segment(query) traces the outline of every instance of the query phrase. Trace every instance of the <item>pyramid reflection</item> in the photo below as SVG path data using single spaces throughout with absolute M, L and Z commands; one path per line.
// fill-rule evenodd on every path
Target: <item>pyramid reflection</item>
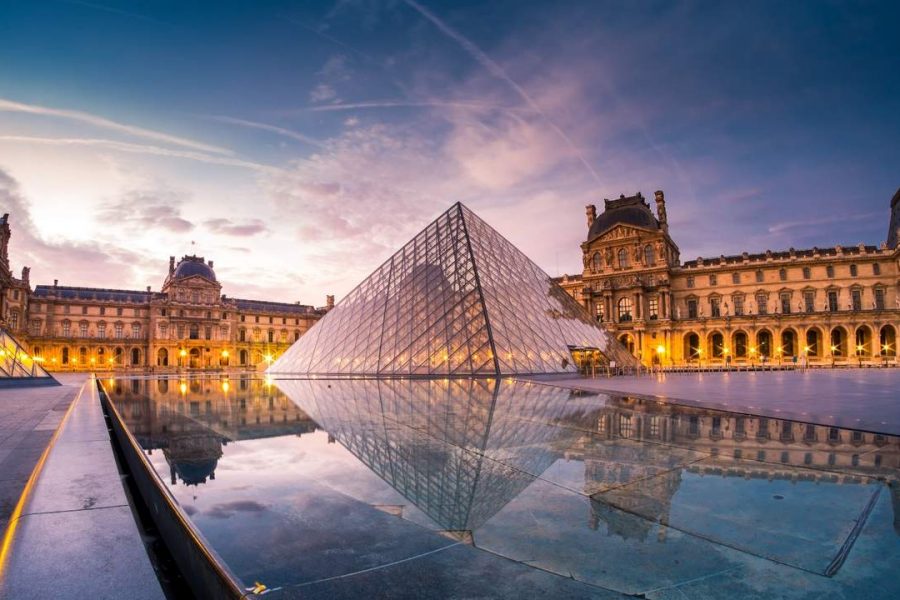
M 442 529 L 462 533 L 477 529 L 525 489 L 538 476 L 563 455 L 594 418 L 568 389 L 492 379 L 396 380 L 278 380 L 277 385 L 310 417 L 375 473 L 435 521 Z

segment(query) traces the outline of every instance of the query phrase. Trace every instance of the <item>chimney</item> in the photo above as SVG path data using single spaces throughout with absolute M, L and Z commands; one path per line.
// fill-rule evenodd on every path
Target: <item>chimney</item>
M 657 207 L 657 217 L 661 229 L 666 233 L 668 233 L 668 227 L 666 210 L 665 205 L 664 193 L 661 189 L 655 192 L 655 199 Z
M 329 310 L 333 308 L 335 304 L 335 299 L 334 295 L 326 295 L 326 306 Z
M 58 285 L 58 279 L 54 279 L 53 286 L 55 289 Z
M 211 269 L 214 268 L 214 264 L 213 260 L 210 260 L 208 263 L 208 264 Z
M 151 291 L 151 286 L 148 285 L 146 288 L 146 290 L 149 294 Z
M 29 285 L 30 273 L 30 267 L 25 266 L 22 270 L 22 274 L 21 278 L 26 285 Z
M 585 206 L 587 218 L 587 225 L 589 230 L 596 218 L 596 206 L 592 204 Z
M 170 256 L 169 265 L 169 275 L 173 275 L 175 268 L 175 258 L 174 256 Z

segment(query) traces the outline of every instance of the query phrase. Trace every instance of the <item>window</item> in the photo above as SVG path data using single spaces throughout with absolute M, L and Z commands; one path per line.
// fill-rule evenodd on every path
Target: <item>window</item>
M 747 355 L 747 341 L 748 339 L 746 334 L 742 332 L 737 332 L 734 337 L 734 353 L 736 357 L 741 358 L 745 358 Z
M 294 334 L 294 341 L 298 341 L 300 337 L 300 331 L 295 331 Z
M 88 314 L 88 307 L 86 306 L 82 306 L 81 309 L 81 314 L 84 315 Z
M 243 315 L 240 315 L 240 322 L 245 322 L 245 315 L 241 314 Z
M 858 273 L 858 269 L 856 264 L 851 264 L 849 268 L 851 277 L 857 277 Z
M 781 268 L 780 270 L 779 268 L 779 278 L 782 282 L 787 280 L 787 272 L 785 268 Z
M 132 324 L 132 338 L 140 338 L 141 330 L 141 326 L 138 324 Z
M 619 415 L 619 433 L 621 437 L 625 438 L 629 438 L 633 436 L 633 430 L 632 417 L 629 415 L 623 415 Z
M 740 282 L 740 274 L 736 272 L 732 274 L 732 283 L 735 284 L 739 284 Z
M 596 317 L 598 322 L 602 322 L 604 319 L 604 301 L 601 300 L 595 304 Z
M 19 290 L 14 290 L 13 293 L 13 299 L 15 300 L 19 300 Z
M 815 295 L 814 291 L 809 290 L 804 292 L 804 308 L 806 313 L 812 313 L 815 309 L 814 305 Z
M 162 308 L 160 311 L 160 315 L 162 316 L 166 316 L 167 312 L 165 308 Z
M 193 291 L 191 295 L 191 301 L 196 304 L 197 302 L 198 304 L 200 300 L 198 291 Z
M 876 288 L 874 291 L 875 306 L 874 306 L 876 310 L 885 310 L 885 293 L 884 289 L 880 288 Z
M 715 297 L 709 299 L 710 307 L 710 313 L 712 317 L 720 317 L 720 298 Z
M 86 323 L 80 323 L 79 326 L 79 335 L 83 338 L 88 336 L 88 324 Z
M 687 301 L 688 314 L 688 318 L 692 319 L 696 319 L 698 315 L 697 305 L 697 301 L 695 299 L 691 299 Z
M 834 278 L 835 274 L 834 268 L 831 264 L 826 267 L 826 274 L 828 278 Z
M 98 337 L 103 338 L 107 337 L 106 336 L 106 323 L 99 323 L 98 326 Z
M 833 428 L 829 428 L 828 439 L 829 442 L 840 442 L 840 433 L 837 428 L 831 427 Z
M 617 255 L 619 269 L 623 269 L 628 267 L 628 255 L 627 250 L 623 249 L 619 249 Z
M 601 256 L 599 252 L 595 252 L 592 257 L 591 262 L 591 267 L 592 271 L 596 272 L 600 271 L 602 267 Z
M 756 296 L 757 312 L 760 315 L 764 315 L 768 314 L 767 305 L 767 298 L 765 294 L 759 294 Z
M 99 309 L 99 314 L 102 316 L 106 314 L 106 307 L 104 306 L 100 306 Z
M 811 271 L 810 267 L 804 267 L 803 270 L 803 278 L 806 279 L 811 279 Z
M 69 350 L 66 346 L 62 349 L 61 356 L 61 360 L 62 364 L 67 365 L 69 362 Z
M 159 326 L 160 336 L 161 338 L 166 339 L 167 335 L 167 325 L 165 324 L 160 324 Z
M 255 323 L 259 323 L 259 316 L 257 315 L 254 316 Z
M 831 312 L 837 312 L 839 308 L 838 307 L 838 292 L 835 290 L 829 290 L 828 293 L 828 310 Z
M 780 462 L 785 464 L 789 462 L 789 453 L 786 451 L 782 451 L 781 454 L 780 458 Z
M 267 333 L 267 341 L 272 344 L 275 340 L 274 339 L 274 331 L 270 329 Z
M 64 321 L 62 325 L 62 334 L 65 338 L 70 336 L 70 322 L 68 321 Z
M 114 327 L 115 329 L 115 338 L 119 339 L 123 338 L 124 332 L 124 328 L 122 323 L 116 323 Z
M 742 316 L 744 313 L 744 296 L 739 294 L 732 297 L 734 308 L 734 312 L 736 316 Z
M 644 257 L 646 266 L 650 266 L 654 265 L 656 261 L 655 257 L 655 253 L 652 245 L 647 244 L 644 249 Z
M 808 466 L 812 464 L 812 453 L 808 452 L 804 454 L 804 465 Z
M 762 270 L 757 270 L 755 275 L 756 277 L 756 282 L 760 283 L 764 281 L 764 274 Z
M 206 340 L 211 340 L 212 338 L 212 327 L 210 326 L 206 326 L 204 331 L 204 335 Z
M 716 286 L 717 284 L 717 275 L 713 274 L 709 274 L 709 285 L 712 286 Z
M 189 338 L 192 339 L 199 339 L 199 326 L 196 324 L 191 324 L 189 328 Z
M 851 291 L 852 305 L 852 311 L 858 311 L 862 310 L 862 295 L 861 290 L 855 289 Z
M 631 298 L 625 297 L 619 300 L 617 305 L 618 311 L 618 318 L 620 322 L 624 322 L 631 321 L 632 319 L 633 302 Z
M 64 305 L 63 310 L 64 314 L 70 314 L 71 309 L 70 305 Z
M 694 278 L 693 276 L 689 276 L 688 278 L 687 276 L 687 287 L 690 288 L 694 288 L 695 286 Z
M 782 293 L 780 296 L 781 306 L 781 310 L 782 314 L 791 314 L 791 306 L 790 302 L 791 298 L 791 293 Z
M 873 275 L 877 275 L 876 276 L 881 274 L 880 264 L 878 263 L 873 263 L 872 266 Z
M 30 335 L 35 336 L 40 335 L 41 320 L 33 320 L 30 322 L 29 331 Z
M 12 329 L 17 329 L 18 325 L 19 315 L 17 311 L 13 311 L 10 315 L 10 325 Z
M 657 296 L 649 298 L 648 305 L 649 313 L 648 318 L 652 320 L 658 319 L 659 307 L 659 300 Z

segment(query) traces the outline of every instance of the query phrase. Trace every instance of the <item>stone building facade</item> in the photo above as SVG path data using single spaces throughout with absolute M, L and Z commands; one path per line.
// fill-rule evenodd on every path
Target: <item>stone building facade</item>
M 900 326 L 900 191 L 892 197 L 888 239 L 878 246 L 864 245 L 772 251 L 681 261 L 680 251 L 669 231 L 664 192 L 655 192 L 656 215 L 641 194 L 605 201 L 604 211 L 598 215 L 595 205 L 586 206 L 588 234 L 582 245 L 583 273 L 563 276 L 557 280 L 646 365 L 734 365 L 807 361 L 811 364 L 845 364 L 898 363 L 897 333 Z
M 224 295 L 213 268 L 213 262 L 197 256 L 185 256 L 176 264 L 175 257 L 170 257 L 168 273 L 159 292 L 149 288 L 143 291 L 61 286 L 55 280 L 53 285 L 30 286 L 28 267 L 23 269 L 21 278 L 12 277 L 7 252 L 10 233 L 7 214 L 0 223 L 0 321 L 30 352 L 34 358 L 50 371 L 87 370 L 142 370 L 165 371 L 193 369 L 262 369 L 272 362 L 313 325 L 333 304 L 333 296 L 328 296 L 326 307 L 235 298 Z

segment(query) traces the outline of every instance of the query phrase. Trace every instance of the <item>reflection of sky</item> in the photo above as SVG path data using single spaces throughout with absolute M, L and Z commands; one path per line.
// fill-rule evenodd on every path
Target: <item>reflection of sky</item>
M 719 5 L 568 2 L 301 2 L 206 3 L 50 0 L 0 4 L 0 188 L 1 203 L 13 214 L 13 261 L 34 266 L 34 280 L 113 287 L 160 285 L 168 255 L 194 250 L 215 260 L 228 293 L 321 303 L 326 292 L 341 296 L 430 219 L 457 199 L 472 207 L 551 274 L 581 270 L 578 245 L 585 235 L 583 205 L 641 190 L 647 198 L 660 187 L 667 192 L 672 231 L 685 257 L 885 239 L 887 202 L 895 188 L 899 139 L 897 3 L 726 3 Z

